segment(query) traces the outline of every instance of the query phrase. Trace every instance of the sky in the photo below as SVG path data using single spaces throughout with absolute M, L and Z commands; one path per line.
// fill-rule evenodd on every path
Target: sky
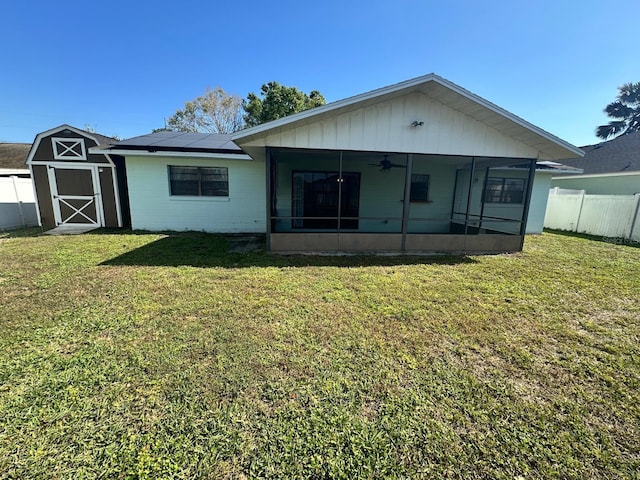
M 212 86 L 244 97 L 271 80 L 306 91 L 318 90 L 331 102 L 430 73 L 437 74 L 577 146 L 598 143 L 594 128 L 609 121 L 602 108 L 614 100 L 621 84 L 640 81 L 640 49 L 636 38 L 640 1 L 610 3 L 588 0 L 406 0 L 240 1 L 86 0 L 82 1 L 12 0 L 2 6 L 3 27 L 0 31 L 0 142 L 32 142 L 36 134 L 65 123 L 81 128 L 90 127 L 100 133 L 127 139 L 163 126 L 167 117 Z

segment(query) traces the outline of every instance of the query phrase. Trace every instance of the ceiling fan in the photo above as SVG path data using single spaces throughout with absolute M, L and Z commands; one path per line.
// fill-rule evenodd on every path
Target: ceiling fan
M 384 159 L 377 163 L 368 164 L 371 166 L 376 166 L 380 167 L 380 171 L 389 171 L 394 167 L 402 168 L 406 168 L 406 165 L 392 163 L 389 159 L 388 161 L 388 155 L 384 155 Z

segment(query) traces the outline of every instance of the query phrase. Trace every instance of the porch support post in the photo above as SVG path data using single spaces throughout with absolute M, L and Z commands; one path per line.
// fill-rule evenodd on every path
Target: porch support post
M 479 223 L 478 228 L 481 229 L 482 225 L 485 207 L 485 200 L 483 197 L 485 194 L 487 186 L 489 173 L 490 168 L 487 167 L 485 170 L 485 174 L 483 182 L 483 188 L 481 194 L 481 206 Z
M 473 184 L 473 181 L 475 173 L 476 162 L 475 155 L 472 159 L 470 173 L 469 185 L 468 190 L 467 203 L 465 215 L 465 222 L 464 235 L 468 235 L 468 228 L 471 200 Z
M 341 228 L 341 220 L 342 198 L 342 191 L 343 179 L 342 175 L 343 167 L 343 153 L 341 150 L 339 153 L 339 165 L 338 180 L 337 178 L 338 184 L 338 200 L 337 223 L 337 232 L 339 235 Z
M 535 159 L 531 159 L 530 164 L 525 201 L 522 217 L 522 221 L 520 231 L 520 235 L 522 236 L 521 249 L 523 248 L 524 244 L 524 238 L 526 231 L 526 225 L 528 217 L 529 207 L 530 209 L 531 198 L 536 167 L 536 163 L 537 163 Z
M 406 252 L 406 238 L 408 230 L 408 224 L 410 209 L 410 196 L 412 172 L 413 158 L 413 154 L 407 154 L 407 159 L 404 194 L 403 203 L 402 228 L 401 250 Z
M 271 197 L 272 193 L 271 189 L 272 185 L 272 170 L 271 151 L 269 147 L 265 147 L 265 154 L 266 200 L 266 247 L 267 251 L 271 251 L 271 227 L 272 219 L 271 221 L 272 213 L 272 199 Z

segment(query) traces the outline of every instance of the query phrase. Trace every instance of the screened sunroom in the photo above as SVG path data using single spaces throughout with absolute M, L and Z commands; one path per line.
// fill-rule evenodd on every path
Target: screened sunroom
M 270 249 L 274 251 L 411 252 L 496 252 L 521 250 L 535 167 L 535 159 L 497 158 L 356 151 L 344 151 L 280 148 L 267 148 L 268 192 L 268 235 Z

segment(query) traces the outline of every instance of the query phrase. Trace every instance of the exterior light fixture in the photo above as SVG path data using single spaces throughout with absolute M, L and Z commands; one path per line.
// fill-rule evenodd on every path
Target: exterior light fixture
M 424 122 L 422 121 L 416 121 L 418 120 L 411 122 L 411 126 L 414 127 L 423 126 L 424 124 Z

